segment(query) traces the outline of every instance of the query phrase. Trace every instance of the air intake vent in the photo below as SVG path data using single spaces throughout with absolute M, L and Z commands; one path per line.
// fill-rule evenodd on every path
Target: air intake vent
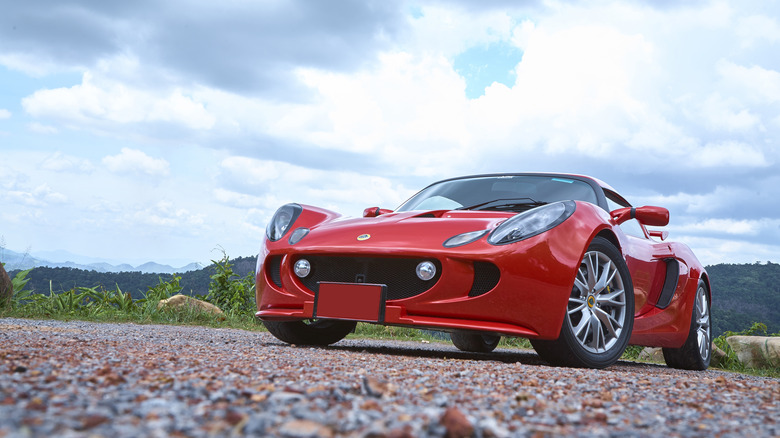
M 493 289 L 497 285 L 500 278 L 500 272 L 497 266 L 488 262 L 474 262 L 474 280 L 470 291 L 468 295 L 470 297 L 476 297 L 484 294 Z
M 282 256 L 273 256 L 268 259 L 268 272 L 272 281 L 276 286 L 280 288 L 282 287 L 281 276 L 281 266 Z

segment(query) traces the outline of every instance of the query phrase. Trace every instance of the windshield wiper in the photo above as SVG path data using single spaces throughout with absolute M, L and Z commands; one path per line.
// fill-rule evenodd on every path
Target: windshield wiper
M 469 206 L 460 207 L 455 210 L 482 210 L 486 209 L 509 210 L 514 210 L 520 208 L 524 210 L 547 204 L 546 202 L 540 202 L 527 197 L 525 198 L 505 198 L 497 199 Z M 524 201 L 522 202 L 515 202 L 517 201 Z

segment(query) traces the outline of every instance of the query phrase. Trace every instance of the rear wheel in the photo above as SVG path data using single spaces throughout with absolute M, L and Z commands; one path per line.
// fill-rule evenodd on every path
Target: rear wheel
M 327 345 L 335 343 L 342 339 L 355 329 L 356 325 L 355 321 L 324 320 L 319 319 L 317 320 L 293 321 L 263 321 L 263 323 L 271 334 L 281 341 L 292 344 L 305 345 Z
M 698 286 L 688 337 L 682 347 L 676 349 L 672 348 L 663 348 L 664 360 L 669 367 L 690 370 L 704 370 L 708 368 L 711 360 L 712 353 L 710 300 L 704 282 L 700 280 Z
M 497 346 L 500 340 L 500 336 L 488 334 L 484 334 L 460 331 L 455 331 L 450 334 L 450 336 L 453 343 L 460 351 L 487 353 L 493 351 Z
M 593 368 L 603 368 L 614 364 L 622 355 L 628 343 L 633 326 L 634 308 L 634 296 L 632 283 L 627 266 L 620 252 L 609 240 L 597 236 L 588 248 L 579 267 L 568 303 L 559 338 L 555 340 L 531 340 L 533 347 L 544 360 L 554 365 Z

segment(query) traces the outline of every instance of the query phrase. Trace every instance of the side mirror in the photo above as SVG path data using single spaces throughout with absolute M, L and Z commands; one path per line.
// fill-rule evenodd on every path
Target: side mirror
M 366 208 L 363 212 L 363 217 L 365 218 L 376 217 L 385 214 L 392 213 L 393 211 L 394 210 L 385 209 L 381 209 L 378 207 L 369 207 L 371 208 Z
M 666 226 L 669 222 L 669 212 L 667 208 L 652 206 L 644 206 L 642 207 L 628 207 L 615 210 L 610 213 L 611 217 L 619 224 L 623 223 L 631 219 L 636 219 L 645 226 Z

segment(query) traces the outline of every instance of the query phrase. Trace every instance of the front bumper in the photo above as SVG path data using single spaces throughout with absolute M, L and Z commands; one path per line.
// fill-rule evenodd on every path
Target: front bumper
M 387 285 L 388 295 L 381 320 L 354 318 L 366 322 L 442 330 L 477 330 L 511 336 L 554 340 L 559 334 L 583 246 L 572 244 L 571 238 L 555 238 L 559 236 L 574 235 L 549 232 L 515 244 L 496 247 L 481 241 L 453 249 L 393 248 L 362 246 L 358 248 L 288 247 L 264 249 L 259 256 L 256 286 L 258 309 L 256 316 L 263 320 L 301 320 L 315 317 L 317 285 L 319 281 L 355 283 L 374 283 Z M 433 260 L 440 271 L 430 285 L 416 285 L 406 279 L 415 275 L 413 267 L 420 260 Z M 315 262 L 312 271 L 316 278 L 302 280 L 293 274 L 292 265 L 300 258 L 326 262 L 319 271 Z M 566 223 L 555 230 L 565 232 Z

